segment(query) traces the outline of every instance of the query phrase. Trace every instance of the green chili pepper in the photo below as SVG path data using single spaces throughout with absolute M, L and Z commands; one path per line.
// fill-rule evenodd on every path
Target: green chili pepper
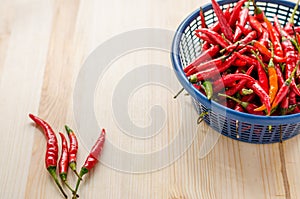
M 202 85 L 203 88 L 206 94 L 208 100 L 212 100 L 211 99 L 213 95 L 213 90 L 212 83 L 209 81 L 204 81 Z

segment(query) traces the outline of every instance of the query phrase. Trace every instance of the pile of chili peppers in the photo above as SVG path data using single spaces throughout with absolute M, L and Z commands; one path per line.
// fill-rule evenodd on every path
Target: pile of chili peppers
M 67 126 L 65 126 L 69 139 L 69 147 L 65 137 L 63 133 L 60 132 L 59 134 L 61 138 L 61 156 L 58 162 L 59 150 L 58 141 L 55 133 L 51 126 L 46 122 L 40 118 L 29 113 L 29 116 L 38 126 L 42 128 L 47 141 L 47 145 L 45 159 L 46 168 L 52 177 L 54 181 L 58 187 L 64 198 L 68 198 L 68 196 L 64 190 L 63 187 L 59 181 L 57 175 L 57 165 L 58 167 L 58 173 L 60 177 L 63 184 L 70 190 L 72 194 L 72 198 L 75 199 L 79 197 L 77 193 L 79 185 L 82 180 L 83 175 L 87 174 L 90 170 L 94 168 L 96 164 L 97 164 L 101 154 L 105 140 L 105 131 L 106 130 L 102 129 L 101 134 L 92 148 L 84 164 L 81 168 L 79 175 L 76 170 L 76 163 L 78 147 L 78 141 L 74 132 Z M 72 189 L 67 180 L 68 168 L 70 168 L 76 174 L 78 179 L 75 189 Z
M 284 27 L 275 15 L 273 25 L 253 0 L 241 0 L 232 8 L 229 7 L 223 12 L 216 0 L 212 0 L 212 6 L 218 19 L 217 22 L 208 27 L 206 23 L 203 10 L 200 9 L 200 14 L 201 27 L 195 31 L 196 36 L 200 38 L 202 42 L 201 54 L 191 63 L 183 69 L 185 74 L 194 87 L 207 96 L 210 101 L 212 99 L 224 105 L 237 111 L 258 115 L 264 115 L 273 116 L 300 113 L 300 71 L 299 66 L 300 54 L 300 27 L 294 27 L 294 16 L 298 8 L 299 0 L 298 1 L 288 22 Z M 249 8 L 250 4 L 254 6 L 254 14 L 250 15 Z

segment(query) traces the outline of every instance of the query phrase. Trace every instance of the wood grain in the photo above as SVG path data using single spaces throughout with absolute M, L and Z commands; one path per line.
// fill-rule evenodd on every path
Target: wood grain
M 73 97 L 76 80 L 82 65 L 91 53 L 101 44 L 116 35 L 140 28 L 160 28 L 174 31 L 183 19 L 191 12 L 210 1 L 177 1 L 165 0 L 141 1 L 135 0 L 123 1 L 117 0 L 107 1 L 87 0 L 59 1 L 14 0 L 1 2 L 0 11 L 0 109 L 1 113 L 0 166 L 0 198 L 28 198 L 32 199 L 63 198 L 44 167 L 45 139 L 41 131 L 28 119 L 28 113 L 37 114 L 48 121 L 56 131 L 64 131 L 63 124 L 68 124 L 76 130 L 78 129 L 74 116 Z M 176 144 L 173 149 L 168 151 L 168 158 L 174 158 L 176 150 L 184 152 L 169 165 L 150 172 L 136 174 L 116 170 L 110 165 L 100 164 L 86 176 L 79 192 L 81 198 L 122 198 L 138 199 L 142 198 L 161 199 L 196 199 L 200 198 L 211 199 L 295 199 L 300 198 L 300 155 L 300 136 L 296 137 L 281 144 L 255 145 L 235 141 L 222 136 L 207 155 L 199 159 L 199 152 L 206 136 L 213 138 L 219 136 L 205 124 L 200 124 L 198 129 L 194 122 L 197 116 L 188 97 L 182 96 L 176 103 L 172 99 L 173 93 L 159 86 L 145 87 L 132 96 L 129 106 L 129 116 L 136 125 L 147 126 L 150 121 L 148 112 L 153 104 L 159 104 L 166 112 L 167 120 L 161 133 L 149 139 L 135 139 L 122 133 L 112 118 L 111 101 L 112 93 L 119 80 L 129 71 L 143 63 L 164 65 L 172 69 L 168 52 L 146 50 L 127 54 L 112 63 L 111 68 L 99 83 L 95 93 L 95 102 L 97 121 L 105 121 L 109 132 L 107 137 L 115 146 L 133 153 L 146 153 L 160 149 L 170 144 L 177 135 L 178 126 L 184 117 L 182 133 L 189 139 L 195 137 L 188 148 L 181 144 Z M 88 152 L 85 138 L 80 134 L 80 150 L 78 156 L 79 168 L 83 162 Z M 75 177 L 71 172 L 69 178 L 70 184 L 74 187 Z M 162 153 L 154 161 L 162 161 L 164 157 Z M 122 157 L 116 156 L 114 160 L 124 163 Z M 134 169 L 134 162 L 129 166 Z M 145 160 L 144 165 L 150 164 Z

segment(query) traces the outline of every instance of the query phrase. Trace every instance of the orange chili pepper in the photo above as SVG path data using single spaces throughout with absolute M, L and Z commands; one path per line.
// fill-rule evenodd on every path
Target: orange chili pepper
M 268 66 L 269 84 L 269 92 L 270 102 L 272 103 L 275 98 L 278 91 L 278 78 L 277 74 L 273 60 L 274 54 L 273 46 L 271 43 L 272 56 L 269 62 Z M 266 108 L 264 104 L 261 106 L 254 110 L 256 111 L 262 111 L 266 109 Z
M 258 49 L 260 53 L 263 53 L 261 54 L 268 56 L 266 57 L 271 58 L 272 54 L 270 50 L 268 50 L 268 48 L 259 42 L 255 40 L 251 42 L 253 46 L 254 47 Z M 280 62 L 284 62 L 286 61 L 286 57 L 280 57 L 276 55 L 274 55 L 274 61 L 278 62 L 282 63 Z

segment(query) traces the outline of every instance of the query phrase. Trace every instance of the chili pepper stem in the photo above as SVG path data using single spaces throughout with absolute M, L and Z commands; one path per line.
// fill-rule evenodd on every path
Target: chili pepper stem
M 66 194 L 58 180 L 56 173 L 56 168 L 54 167 L 51 167 L 47 168 L 48 171 L 54 180 L 61 192 L 64 196 L 66 198 L 68 198 L 67 194 Z
M 88 169 L 87 169 L 84 167 L 82 167 L 79 174 L 80 178 L 78 176 L 77 184 L 76 182 L 75 192 L 73 193 L 73 197 L 76 196 L 79 186 L 83 176 L 88 173 Z
M 72 194 L 78 198 L 79 196 L 77 193 L 76 194 L 74 189 L 72 189 L 67 180 L 63 180 L 64 185 L 72 192 Z
M 82 179 L 78 173 L 76 169 L 76 162 L 71 162 L 70 161 L 69 166 L 71 169 L 75 174 L 78 178 L 80 178 L 81 181 Z
M 183 88 L 172 98 L 176 99 L 184 90 L 184 88 Z M 77 175 L 79 174 L 77 173 L 76 171 Z
M 293 25 L 294 25 L 294 17 L 296 13 L 297 9 L 298 11 L 298 6 L 300 2 L 299 0 L 298 0 L 294 8 L 291 16 L 289 20 L 289 23 Z

